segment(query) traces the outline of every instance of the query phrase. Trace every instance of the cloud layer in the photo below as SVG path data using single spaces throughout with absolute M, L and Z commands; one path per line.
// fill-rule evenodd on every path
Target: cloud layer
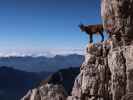
M 23 49 L 19 50 L 21 49 L 17 50 L 12 50 L 14 49 L 10 50 L 0 51 L 0 57 L 4 57 L 17 56 L 22 56 L 20 57 L 27 56 L 35 56 L 33 57 L 41 56 L 54 57 L 56 55 L 63 55 L 74 54 L 78 54 L 83 55 L 84 54 L 84 50 L 82 49 L 51 49 L 37 50 L 31 50 Z

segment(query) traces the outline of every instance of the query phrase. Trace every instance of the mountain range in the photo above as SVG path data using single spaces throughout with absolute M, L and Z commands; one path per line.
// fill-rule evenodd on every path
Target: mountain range
M 13 68 L 25 71 L 32 72 L 40 72 L 44 70 L 48 72 L 54 72 L 60 69 L 71 67 L 76 67 L 81 65 L 84 60 L 84 57 L 81 55 L 76 54 L 73 54 L 69 55 L 57 55 L 53 57 L 40 56 L 36 57 L 30 56 L 14 56 L 4 57 L 0 57 L 0 66 L 6 66 L 10 67 L 10 66 L 12 67 L 13 65 Z

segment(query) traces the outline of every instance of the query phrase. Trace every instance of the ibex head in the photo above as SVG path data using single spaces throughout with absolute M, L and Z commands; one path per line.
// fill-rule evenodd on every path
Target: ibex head
M 80 30 L 83 31 L 85 30 L 85 26 L 83 24 L 79 24 Z

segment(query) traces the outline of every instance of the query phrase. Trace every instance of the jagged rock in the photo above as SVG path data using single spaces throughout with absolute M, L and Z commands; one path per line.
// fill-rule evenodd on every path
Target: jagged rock
M 126 83 L 127 85 L 126 80 L 127 80 L 126 71 L 128 66 L 126 66 L 126 58 L 124 57 L 124 53 L 122 49 L 123 48 L 119 48 L 112 50 L 109 55 L 108 58 L 108 64 L 111 71 L 111 79 L 112 87 L 111 89 L 113 100 L 121 100 L 121 97 L 125 95 L 126 93 Z
M 131 45 L 114 48 L 111 48 L 111 44 L 110 46 L 105 43 L 106 41 L 102 44 L 103 43 L 93 44 L 95 45 L 91 48 L 86 47 L 88 48 L 86 50 L 85 60 L 81 67 L 80 73 L 75 80 L 74 87 L 73 86 L 72 96 L 70 96 L 66 99 L 69 100 L 133 100 L 133 76 L 132 78 L 133 72 L 133 46 Z M 99 51 L 103 51 L 101 53 L 101 55 L 99 55 Z M 91 59 L 96 59 L 94 60 L 90 62 Z M 105 50 L 107 54 L 105 57 Z M 93 50 L 92 52 L 87 52 L 90 51 Z M 100 46 L 100 50 L 99 48 Z
M 71 97 L 68 97 L 68 100 L 97 100 L 99 99 L 110 100 L 110 99 L 109 95 L 111 91 L 110 86 L 110 70 L 108 66 L 107 57 L 107 53 L 111 47 L 112 46 L 106 45 L 108 44 L 106 40 L 104 43 L 100 43 L 94 44 L 90 49 L 89 45 L 86 50 L 85 60 L 81 67 L 80 73 L 77 78 L 76 78 Z
M 72 89 L 74 82 L 74 81 L 76 77 L 79 73 L 80 72 L 80 68 L 78 67 L 74 67 L 72 68 L 71 66 L 70 68 L 62 69 L 61 69 L 58 71 L 49 76 L 47 79 L 43 80 L 42 80 L 40 85 L 47 84 L 45 83 L 52 84 L 61 84 L 65 89 L 69 96 L 71 93 Z
M 106 26 L 105 28 L 107 30 L 109 29 L 113 36 L 112 36 L 114 47 L 118 47 L 116 46 L 131 44 L 131 42 L 133 38 L 133 33 L 132 35 L 133 29 L 133 0 L 102 0 L 101 7 L 101 14 L 103 21 L 104 26 Z M 110 27 L 106 27 L 108 26 L 109 23 L 111 25 L 111 29 Z
M 129 93 L 131 94 L 125 94 L 127 95 L 123 96 L 122 100 L 133 100 L 133 93 Z
M 28 94 L 21 99 L 22 100 L 66 100 L 67 94 L 64 89 L 61 85 L 46 84 L 44 85 L 39 87 L 31 90 L 27 93 Z
M 111 73 L 111 84 L 112 100 L 121 100 L 121 98 L 126 94 L 131 94 L 129 93 L 133 92 L 133 84 L 132 80 L 133 78 L 131 76 L 133 72 L 133 62 L 132 64 L 133 58 L 133 54 L 132 56 L 133 50 L 132 42 L 133 38 L 133 0 L 102 0 L 102 5 L 101 14 L 103 19 L 103 23 L 106 27 L 107 24 L 111 24 L 112 26 L 111 30 L 110 30 L 112 34 L 112 41 L 113 43 L 112 48 L 108 56 L 108 65 L 110 69 Z M 108 30 L 108 27 L 105 28 Z

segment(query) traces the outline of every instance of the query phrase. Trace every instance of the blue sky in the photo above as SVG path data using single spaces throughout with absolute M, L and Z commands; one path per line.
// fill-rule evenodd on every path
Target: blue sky
M 100 0 L 0 0 L 0 51 L 20 50 L 20 51 L 24 49 L 26 50 L 30 50 L 31 52 L 35 50 L 43 50 L 48 49 L 46 50 L 59 49 L 83 49 L 86 45 L 88 41 L 88 37 L 85 33 L 81 33 L 79 28 L 78 26 L 81 22 L 85 24 L 92 24 L 101 23 L 100 12 Z M 95 41 L 96 41 L 100 38 L 97 36 L 95 36 Z

